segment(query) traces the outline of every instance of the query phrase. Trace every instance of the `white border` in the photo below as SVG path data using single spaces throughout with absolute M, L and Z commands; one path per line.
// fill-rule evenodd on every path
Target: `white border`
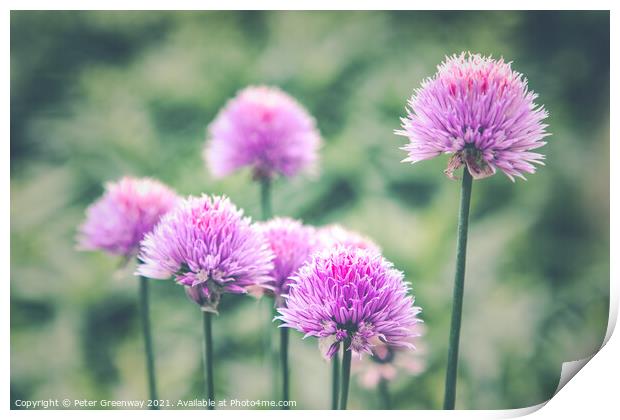
M 87 2 L 76 0 L 60 0 L 52 2 L 41 0 L 9 0 L 5 2 L 10 10 L 79 10 L 83 9 L 98 10 L 139 10 L 143 9 L 160 10 L 314 10 L 494 10 L 611 10 L 614 2 L 607 0 L 592 0 L 588 1 L 566 0 L 562 1 L 556 0 L 539 1 L 533 0 L 513 1 L 471 0 L 466 2 L 445 0 L 429 1 L 383 0 L 342 0 L 338 1 L 316 0 L 297 0 L 293 2 L 285 0 L 232 0 L 222 1 L 178 0 L 172 2 L 153 0 L 149 1 L 143 0 L 91 0 Z

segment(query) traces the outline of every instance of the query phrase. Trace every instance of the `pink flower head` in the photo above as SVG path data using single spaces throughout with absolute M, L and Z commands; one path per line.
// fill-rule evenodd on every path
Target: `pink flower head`
M 142 242 L 139 257 L 142 262 L 136 274 L 151 278 L 166 279 L 174 276 L 177 283 L 184 286 L 189 297 L 205 311 L 217 312 L 217 308 L 221 294 L 225 293 L 244 294 L 248 287 L 263 284 L 272 280 L 269 274 L 273 269 L 273 256 L 266 241 L 256 227 L 225 197 L 203 195 L 199 197 L 190 197 L 184 200 L 172 211 L 166 215 L 156 227 Z
M 380 247 L 370 239 L 356 232 L 346 229 L 338 224 L 332 224 L 320 228 L 318 232 L 319 240 L 322 247 L 329 248 L 333 248 L 339 246 L 352 247 L 362 249 L 367 249 L 379 253 L 381 252 Z
M 399 373 L 411 376 L 416 376 L 423 372 L 426 366 L 424 359 L 425 350 L 424 346 L 418 343 L 419 338 L 424 332 L 424 324 L 418 323 L 412 327 L 409 341 L 415 348 L 415 350 L 408 348 L 391 346 L 378 340 L 375 340 L 374 354 L 369 358 L 361 360 L 355 360 L 352 366 L 352 372 L 358 376 L 359 382 L 363 387 L 371 389 L 376 387 L 380 381 L 392 381 L 397 377 Z
M 163 215 L 173 208 L 179 199 L 174 191 L 156 180 L 148 178 L 138 178 L 124 177 L 118 182 L 105 184 L 105 194 L 89 207 L 86 212 L 86 221 L 80 226 L 78 236 L 78 247 L 85 250 L 103 250 L 116 255 L 120 255 L 128 257 L 137 252 L 138 247 L 145 234 L 150 232 Z
M 366 353 L 373 354 L 373 342 L 377 339 L 393 346 L 413 347 L 409 341 L 412 327 L 418 322 L 417 315 L 421 309 L 413 306 L 414 298 L 408 295 L 409 288 L 403 279 L 403 273 L 393 268 L 392 264 L 377 253 L 369 250 L 340 246 L 334 249 L 327 249 L 313 254 L 312 260 L 301 267 L 293 277 L 285 307 L 278 308 L 280 316 L 276 318 L 284 322 L 282 327 L 294 328 L 308 336 L 320 338 L 325 357 L 330 358 L 337 352 L 342 341 L 345 348 L 353 351 L 359 355 Z
M 317 153 L 321 140 L 314 120 L 300 104 L 287 94 L 277 88 L 262 86 L 252 86 L 244 89 L 223 108 L 209 127 L 208 134 L 210 139 L 205 150 L 205 158 L 213 175 L 217 177 L 223 177 L 242 167 L 251 167 L 256 178 L 271 178 L 277 174 L 292 177 L 301 171 L 314 165 L 317 159 Z
M 271 249 L 275 256 L 274 263 L 274 268 L 271 273 L 275 283 L 274 291 L 276 296 L 276 306 L 280 306 L 284 304 L 282 295 L 287 295 L 290 282 L 290 278 L 301 266 L 309 260 L 312 253 L 316 250 L 318 245 L 316 232 L 314 228 L 309 226 L 304 226 L 301 222 L 287 218 L 276 218 L 267 222 L 259 223 L 258 226 L 269 244 Z
M 396 134 L 408 137 L 410 142 L 402 148 L 409 153 L 405 161 L 413 163 L 434 157 L 444 153 L 452 155 L 445 173 L 454 179 L 454 171 L 464 164 L 474 179 L 484 178 L 494 174 L 498 168 L 513 181 L 515 176 L 525 179 L 523 173 L 535 173 L 535 164 L 543 165 L 544 155 L 531 151 L 547 144 L 543 139 L 550 134 L 545 131 L 547 125 L 542 122 L 549 115 L 545 109 L 534 102 L 538 95 L 528 89 L 527 81 L 522 74 L 512 70 L 510 63 L 475 54 L 462 54 L 445 58 L 434 77 L 425 80 L 420 88 L 415 90 L 408 103 L 408 117 L 402 119 L 402 130 L 397 130 Z

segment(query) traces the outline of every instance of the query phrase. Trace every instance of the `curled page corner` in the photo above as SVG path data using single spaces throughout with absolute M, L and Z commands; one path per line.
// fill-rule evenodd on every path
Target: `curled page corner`
M 554 397 L 592 358 L 607 344 L 616 326 L 618 311 L 618 303 L 617 294 L 614 293 L 613 286 L 610 290 L 610 302 L 608 322 L 606 333 L 599 349 L 590 356 L 580 359 L 563 363 L 559 382 L 557 387 L 550 399 Z
M 572 361 L 563 362 L 558 385 L 550 398 L 538 404 L 527 407 L 509 410 L 502 410 L 500 415 L 496 418 L 514 418 L 528 415 L 533 413 L 544 407 L 590 360 L 599 352 L 595 352 L 595 353 L 585 358 Z M 607 335 L 601 347 L 601 348 L 607 343 Z
M 593 359 L 596 355 L 608 342 L 615 329 L 618 316 L 618 296 L 613 280 L 610 286 L 610 302 L 608 322 L 606 333 L 599 349 L 592 354 L 584 358 L 563 363 L 558 384 L 550 398 L 538 404 L 522 408 L 506 410 L 501 410 L 496 418 L 514 418 L 528 415 L 533 413 L 544 407 L 551 399 L 557 395 L 566 384 L 589 362 Z
M 562 368 L 558 385 L 551 398 L 557 394 L 581 369 L 595 356 L 597 352 L 585 358 L 567 362 L 562 363 Z M 605 345 L 605 341 L 601 347 L 601 348 Z
M 599 349 L 590 356 L 581 359 L 563 363 L 559 382 L 556 389 L 551 397 L 552 398 L 598 353 L 608 342 L 615 329 L 618 315 L 618 299 L 617 288 L 613 281 L 610 284 L 610 302 L 607 328 L 605 336 Z

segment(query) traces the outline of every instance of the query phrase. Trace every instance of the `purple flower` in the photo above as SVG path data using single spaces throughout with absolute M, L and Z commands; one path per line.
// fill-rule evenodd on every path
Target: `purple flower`
M 362 249 L 367 249 L 379 253 L 381 252 L 380 247 L 370 239 L 356 232 L 347 229 L 338 224 L 332 224 L 319 228 L 318 233 L 321 248 L 333 248 L 339 246 L 352 247 Z
M 105 194 L 87 209 L 85 223 L 79 228 L 78 239 L 78 248 L 86 250 L 103 250 L 116 255 L 120 255 L 128 257 L 136 253 L 140 242 L 146 233 L 150 232 L 163 215 L 169 211 L 176 203 L 178 198 L 174 191 L 154 179 L 124 177 L 118 182 L 105 184 Z
M 271 249 L 275 256 L 274 263 L 274 268 L 271 273 L 274 280 L 274 292 L 276 296 L 276 306 L 280 306 L 284 304 L 282 295 L 288 294 L 290 278 L 301 266 L 309 260 L 312 253 L 317 250 L 318 242 L 316 231 L 312 226 L 304 226 L 301 222 L 287 218 L 276 218 L 269 221 L 258 224 L 260 230 L 263 234 L 269 244 Z
M 423 372 L 426 366 L 424 359 L 425 349 L 424 345 L 419 343 L 419 338 L 424 332 L 424 324 L 418 323 L 412 327 L 409 341 L 415 346 L 415 350 L 408 348 L 392 346 L 375 339 L 374 356 L 361 360 L 356 360 L 352 365 L 352 372 L 358 376 L 359 382 L 363 387 L 370 389 L 374 388 L 378 385 L 380 381 L 393 381 L 397 377 L 399 373 L 411 376 L 416 376 Z
M 139 257 L 142 262 L 136 274 L 151 278 L 166 279 L 174 276 L 177 283 L 185 286 L 188 297 L 201 306 L 204 311 L 216 312 L 221 294 L 226 293 L 243 294 L 249 286 L 261 285 L 271 280 L 269 274 L 273 268 L 273 256 L 266 241 L 255 226 L 225 197 L 203 195 L 202 197 L 190 197 L 184 200 L 172 211 L 166 215 L 150 234 L 142 242 Z
M 318 149 L 322 143 L 314 120 L 300 104 L 278 88 L 259 86 L 252 86 L 244 89 L 221 110 L 208 129 L 209 140 L 205 150 L 205 158 L 213 176 L 223 177 L 243 167 L 252 167 L 254 178 L 271 178 L 278 174 L 291 177 L 303 170 L 312 167 L 316 162 Z
M 312 260 L 304 265 L 293 277 L 285 307 L 278 309 L 284 327 L 294 328 L 308 336 L 319 337 L 326 358 L 332 358 L 342 342 L 345 347 L 360 355 L 365 353 L 373 354 L 373 341 L 377 339 L 392 346 L 413 347 L 409 341 L 411 329 L 418 321 L 416 317 L 420 309 L 413 306 L 414 298 L 408 295 L 409 288 L 403 279 L 403 273 L 393 268 L 392 264 L 377 253 L 369 250 L 341 246 L 334 249 L 326 249 L 313 255 Z
M 462 53 L 448 58 L 439 66 L 435 76 L 424 81 L 421 88 L 415 90 L 408 103 L 408 117 L 402 119 L 402 130 L 397 130 L 396 134 L 408 137 L 411 142 L 402 148 L 409 153 L 405 161 L 413 163 L 434 157 L 444 153 L 452 155 L 445 172 L 450 178 L 454 178 L 454 171 L 464 164 L 474 179 L 484 178 L 494 174 L 498 168 L 513 181 L 515 176 L 525 179 L 523 173 L 535 173 L 535 164 L 543 165 L 544 155 L 531 151 L 547 144 L 543 139 L 550 134 L 545 131 L 547 125 L 542 122 L 548 115 L 545 109 L 534 102 L 538 95 L 528 89 L 527 81 L 522 74 L 512 70 L 510 63 L 475 54 Z

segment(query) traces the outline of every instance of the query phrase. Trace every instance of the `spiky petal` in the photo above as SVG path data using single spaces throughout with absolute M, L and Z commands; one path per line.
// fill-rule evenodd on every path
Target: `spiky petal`
M 204 195 L 200 197 L 190 197 L 184 200 L 161 220 L 152 233 L 148 234 L 142 243 L 139 257 L 142 263 L 138 268 L 137 274 L 156 279 L 167 279 L 173 276 L 177 283 L 186 287 L 187 294 L 194 301 L 200 305 L 203 310 L 216 312 L 220 297 L 224 293 L 242 294 L 246 292 L 248 287 L 265 284 L 271 281 L 270 273 L 273 269 L 273 254 L 263 236 L 247 217 L 225 197 Z
M 352 247 L 354 248 L 367 249 L 379 253 L 381 252 L 381 248 L 371 239 L 356 232 L 345 228 L 337 223 L 321 227 L 318 231 L 318 235 L 321 247 L 326 248 L 334 248 L 338 246 Z
M 340 246 L 334 249 L 326 249 L 314 254 L 312 260 L 304 265 L 292 279 L 285 307 L 279 308 L 279 319 L 283 321 L 283 327 L 294 328 L 308 336 L 318 337 L 324 344 L 324 356 L 331 359 L 341 344 L 358 354 L 373 352 L 373 340 L 377 339 L 394 346 L 412 347 L 409 340 L 411 328 L 419 321 L 416 316 L 420 309 L 413 306 L 414 300 L 408 294 L 409 288 L 403 279 L 403 273 L 393 268 L 392 264 L 376 252 L 357 248 Z
M 288 293 L 291 276 L 305 263 L 310 259 L 312 253 L 318 249 L 318 240 L 316 231 L 314 227 L 304 225 L 299 221 L 288 218 L 276 218 L 269 221 L 257 224 L 261 232 L 265 237 L 271 249 L 275 256 L 274 263 L 274 268 L 271 273 L 274 280 L 274 291 L 276 298 L 276 306 L 281 306 L 284 302 L 282 297 Z
M 535 164 L 543 165 L 544 155 L 532 151 L 546 144 L 543 140 L 548 134 L 543 120 L 549 115 L 543 107 L 534 103 L 538 95 L 528 89 L 527 80 L 502 59 L 497 60 L 477 54 L 463 53 L 447 58 L 439 67 L 434 77 L 425 80 L 420 88 L 415 90 L 408 103 L 408 117 L 402 119 L 402 130 L 396 130 L 396 134 L 408 137 L 410 142 L 402 148 L 409 154 L 404 161 L 414 163 L 443 154 L 452 154 L 445 174 L 454 179 L 454 171 L 464 164 L 476 180 L 492 175 L 499 169 L 514 181 L 514 177 L 524 178 L 524 173 L 535 173 Z
M 352 373 L 358 377 L 360 385 L 366 388 L 372 389 L 378 385 L 380 381 L 394 381 L 399 374 L 411 376 L 416 376 L 423 372 L 425 368 L 425 362 L 424 358 L 426 351 L 425 344 L 419 339 L 425 332 L 424 323 L 418 323 L 413 326 L 409 340 L 415 349 L 391 346 L 376 339 L 373 356 L 362 360 L 354 360 L 352 367 Z
M 278 174 L 291 177 L 304 170 L 313 168 L 317 160 L 317 152 L 322 142 L 313 118 L 297 101 L 276 87 L 250 86 L 238 93 L 219 113 L 208 129 L 208 141 L 205 150 L 205 158 L 213 176 L 223 177 L 243 167 L 251 167 L 255 178 L 271 178 Z
M 125 177 L 116 182 L 110 182 L 105 185 L 105 194 L 87 209 L 85 222 L 80 226 L 78 236 L 78 248 L 85 250 L 102 250 L 117 255 L 128 257 L 136 253 L 140 242 L 146 233 L 150 232 L 163 215 L 170 211 L 177 202 L 178 198 L 175 192 L 160 182 L 150 178 L 139 178 Z

